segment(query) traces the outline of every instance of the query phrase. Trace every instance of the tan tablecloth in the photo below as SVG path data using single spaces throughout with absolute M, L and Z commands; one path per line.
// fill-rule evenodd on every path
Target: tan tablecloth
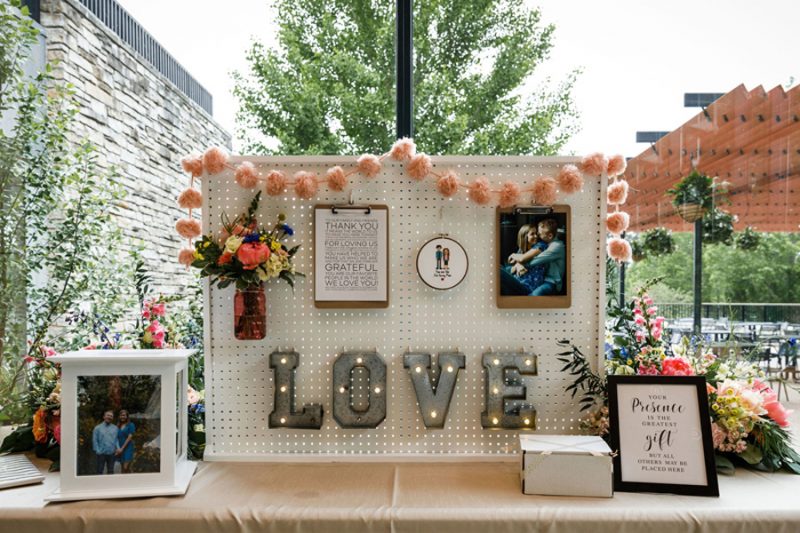
M 657 531 L 680 532 L 708 531 L 724 533 L 766 531 L 773 533 L 800 533 L 800 477 L 787 474 L 762 474 L 740 470 L 735 477 L 720 477 L 721 498 L 688 497 L 669 495 L 618 493 L 611 499 L 546 497 L 521 495 L 517 464 L 510 463 L 406 464 L 300 464 L 205 463 L 200 465 L 185 497 L 180 497 L 76 502 L 44 505 L 43 498 L 57 486 L 57 475 L 49 475 L 44 485 L 0 491 L 0 532 L 31 533 L 82 531 L 104 533 L 149 532 L 190 533 L 231 531 L 386 532 L 502 532 L 535 531 L 580 533 Z

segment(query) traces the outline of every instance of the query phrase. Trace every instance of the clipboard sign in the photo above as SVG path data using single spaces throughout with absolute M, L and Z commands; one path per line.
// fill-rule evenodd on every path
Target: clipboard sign
M 347 205 L 319 204 L 314 207 L 314 256 L 315 260 L 314 283 L 315 307 L 324 309 L 333 308 L 387 308 L 389 304 L 389 214 L 387 205 Z

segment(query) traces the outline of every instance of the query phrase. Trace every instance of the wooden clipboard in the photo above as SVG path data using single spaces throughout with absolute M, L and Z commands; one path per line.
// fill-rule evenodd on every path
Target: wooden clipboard
M 389 238 L 389 211 L 387 205 L 320 204 L 316 204 L 314 208 L 314 303 L 316 308 L 325 309 L 365 309 L 388 308 L 390 291 L 389 282 L 390 261 L 389 256 L 390 247 Z M 320 292 L 319 287 L 325 273 L 319 269 L 322 265 L 324 271 L 326 247 L 317 247 L 319 231 L 326 231 L 322 226 L 318 214 L 322 211 L 330 212 L 332 215 L 346 217 L 351 213 L 359 215 L 362 220 L 376 213 L 385 213 L 385 273 L 383 277 L 378 271 L 378 278 L 383 278 L 385 285 L 385 299 L 350 299 L 346 298 L 334 299 L 327 297 L 319 300 Z M 343 296 L 347 295 L 345 291 L 341 291 Z M 379 227 L 379 231 L 383 232 Z

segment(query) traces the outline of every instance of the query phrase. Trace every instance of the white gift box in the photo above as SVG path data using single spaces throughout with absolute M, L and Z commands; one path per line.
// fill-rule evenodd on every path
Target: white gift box
M 522 466 L 521 473 L 523 494 L 571 496 L 613 497 L 612 457 L 610 448 L 600 437 L 567 435 L 520 435 L 520 443 L 522 454 Z

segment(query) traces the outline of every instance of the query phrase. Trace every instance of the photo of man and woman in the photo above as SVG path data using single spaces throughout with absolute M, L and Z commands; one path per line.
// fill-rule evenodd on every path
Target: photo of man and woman
M 160 455 L 161 391 L 160 376 L 140 375 L 125 376 L 78 376 L 78 454 L 77 475 L 106 475 L 136 473 L 156 473 L 160 471 Z
M 500 212 L 499 228 L 500 234 L 499 296 L 504 297 L 520 297 L 569 296 L 569 280 L 567 270 L 568 242 L 568 213 L 558 211 L 542 214 L 532 214 L 516 212 Z

